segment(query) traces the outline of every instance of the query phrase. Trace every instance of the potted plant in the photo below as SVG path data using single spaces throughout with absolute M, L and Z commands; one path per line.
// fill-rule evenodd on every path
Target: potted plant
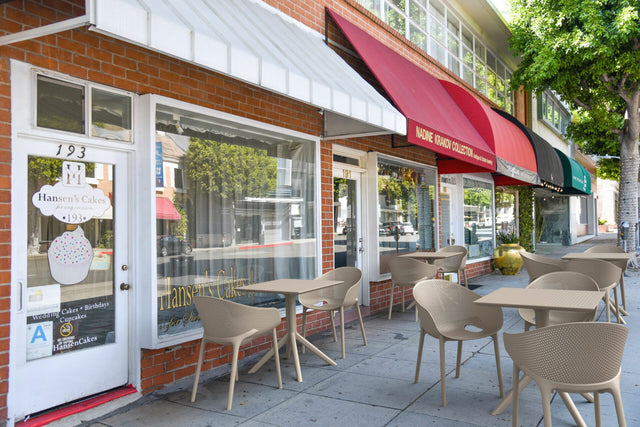
M 519 244 L 519 235 L 516 233 L 508 233 L 500 232 L 496 234 L 496 239 L 499 244 L 494 251 L 494 265 L 505 275 L 513 275 L 517 274 L 523 265 L 523 261 L 519 253 L 524 249 Z

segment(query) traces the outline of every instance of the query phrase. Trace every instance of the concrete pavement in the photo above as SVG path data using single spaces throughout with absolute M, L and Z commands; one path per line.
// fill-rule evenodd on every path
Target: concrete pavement
M 495 417 L 490 413 L 500 400 L 497 383 L 493 346 L 490 338 L 464 343 L 460 378 L 455 378 L 455 342 L 446 344 L 447 390 L 447 408 L 440 406 L 439 355 L 437 340 L 426 336 L 419 383 L 413 382 L 418 347 L 419 325 L 415 323 L 413 311 L 402 313 L 396 308 L 390 322 L 383 312 L 364 319 L 369 346 L 363 346 L 357 321 L 346 325 L 347 359 L 340 359 L 340 343 L 333 343 L 330 331 L 312 336 L 311 341 L 336 361 L 338 366 L 330 366 L 309 352 L 301 356 L 303 383 L 296 382 L 294 366 L 287 359 L 282 362 L 283 390 L 277 389 L 273 360 L 254 375 L 246 373 L 257 357 L 241 361 L 240 378 L 235 389 L 233 410 L 225 411 L 230 367 L 221 367 L 202 377 L 195 403 L 189 402 L 193 376 L 119 408 L 102 407 L 51 424 L 55 426 L 81 425 L 94 427 L 151 425 L 156 426 L 307 426 L 344 425 L 373 427 L 426 425 L 449 426 L 511 426 L 511 407 Z M 640 271 L 628 269 L 625 281 L 628 315 L 625 319 L 630 330 L 622 366 L 623 402 L 628 426 L 640 425 L 640 367 L 635 358 L 640 351 Z M 542 426 L 542 408 L 538 388 L 532 383 L 521 393 L 519 424 L 523 426 Z M 498 273 L 475 278 L 470 281 L 475 291 L 484 295 L 499 287 L 525 287 L 529 279 L 524 268 L 517 276 L 504 276 Z M 538 247 L 537 253 L 558 257 L 568 252 L 581 251 L 597 243 L 615 243 L 615 234 L 606 233 L 581 244 L 568 247 L 552 245 Z M 576 425 L 558 396 L 554 395 L 552 406 L 554 426 Z M 504 309 L 504 331 L 519 332 L 523 330 L 523 322 L 515 309 Z M 504 348 L 500 333 L 502 372 L 506 391 L 512 387 L 512 362 Z M 611 396 L 604 393 L 602 400 L 603 425 L 616 425 L 615 410 Z M 571 395 L 588 426 L 595 425 L 593 406 L 578 395 Z M 604 321 L 604 306 L 601 302 L 597 320 Z

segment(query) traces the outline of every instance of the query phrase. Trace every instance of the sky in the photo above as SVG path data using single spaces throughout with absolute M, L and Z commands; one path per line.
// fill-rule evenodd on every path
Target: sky
M 505 16 L 505 19 L 508 14 L 509 8 L 509 0 L 489 0 L 498 10 L 502 12 L 503 16 Z

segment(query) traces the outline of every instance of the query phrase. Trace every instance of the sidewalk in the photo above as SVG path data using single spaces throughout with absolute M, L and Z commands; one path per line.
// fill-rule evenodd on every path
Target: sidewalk
M 340 359 L 340 343 L 334 343 L 328 331 L 311 337 L 311 341 L 337 361 L 337 367 L 329 366 L 309 352 L 301 356 L 303 383 L 296 382 L 294 366 L 286 359 L 282 364 L 283 390 L 277 389 L 273 361 L 264 366 L 257 374 L 250 375 L 246 373 L 256 357 L 241 361 L 240 381 L 236 384 L 233 409 L 226 412 L 229 367 L 222 367 L 207 378 L 203 374 L 195 403 L 190 402 L 192 377 L 159 391 L 143 396 L 136 401 L 102 416 L 89 411 L 51 424 L 55 426 L 135 426 L 142 425 L 165 426 L 309 426 L 343 425 L 354 426 L 402 426 L 425 425 L 450 426 L 511 426 L 511 406 L 500 415 L 492 416 L 491 411 L 500 401 L 497 383 L 493 346 L 490 339 L 464 343 L 460 378 L 455 378 L 455 343 L 447 343 L 447 408 L 440 407 L 439 353 L 437 340 L 426 336 L 419 384 L 413 383 L 420 327 L 414 321 L 414 311 L 402 313 L 396 310 L 390 322 L 383 312 L 365 319 L 368 346 L 363 346 L 357 321 L 346 326 L 347 359 Z M 640 366 L 635 358 L 640 351 L 640 313 L 640 271 L 628 270 L 625 278 L 628 315 L 625 319 L 630 330 L 623 362 L 622 392 L 626 419 L 629 426 L 640 425 Z M 522 426 L 542 426 L 542 405 L 534 382 L 521 392 L 519 421 Z M 470 281 L 476 292 L 484 295 L 499 287 L 525 287 L 528 281 L 527 273 L 523 269 L 517 276 L 504 276 L 497 273 L 475 278 Z M 556 257 L 568 252 L 582 251 L 596 243 L 615 243 L 615 233 L 606 233 L 583 243 L 569 247 L 547 246 L 538 248 L 538 253 Z M 552 402 L 553 422 L 555 426 L 576 425 L 556 394 Z M 608 393 L 601 397 L 603 425 L 616 425 L 614 401 Z M 504 331 L 521 332 L 524 324 L 515 309 L 504 309 Z M 504 348 L 500 334 L 502 370 L 506 392 L 512 387 L 512 362 Z M 571 395 L 588 426 L 595 425 L 594 407 L 578 395 Z M 597 320 L 604 320 L 602 302 Z

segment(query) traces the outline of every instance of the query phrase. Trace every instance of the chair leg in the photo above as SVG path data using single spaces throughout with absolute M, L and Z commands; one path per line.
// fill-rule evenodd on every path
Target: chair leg
M 340 308 L 340 325 L 341 343 L 342 355 L 342 359 L 346 359 L 345 350 L 345 343 L 344 322 L 344 308 L 342 305 Z
M 227 410 L 231 410 L 232 406 L 233 396 L 235 384 L 238 373 L 237 374 L 238 368 L 237 363 L 238 359 L 240 344 L 238 343 L 233 345 L 232 367 L 231 371 L 229 389 L 228 399 L 227 406 Z
M 359 308 L 359 303 L 356 299 L 356 309 L 360 325 L 361 333 L 362 333 L 363 341 L 365 346 L 367 345 L 367 341 L 362 317 L 361 312 Z
M 441 394 L 442 406 L 446 408 L 446 383 L 445 360 L 445 341 L 443 337 L 440 337 L 439 342 L 440 340 L 440 362 L 441 384 Z
M 610 316 L 610 305 L 609 290 L 605 291 L 604 302 L 605 300 L 605 304 L 606 320 L 608 324 L 611 321 Z
M 594 391 L 594 403 L 595 419 L 596 427 L 601 427 L 602 425 L 601 414 L 600 393 L 596 391 L 595 393 Z
M 304 307 L 303 305 L 302 320 L 302 331 L 301 335 L 306 338 L 306 327 L 307 311 L 307 307 Z M 306 349 L 306 348 L 303 344 L 301 352 L 304 354 Z
M 460 366 L 461 362 L 462 346 L 463 343 L 460 339 L 457 344 L 457 350 L 456 367 L 456 371 L 455 378 L 459 378 L 460 374 Z
M 191 398 L 191 402 L 194 402 L 196 396 L 201 368 L 203 361 L 205 347 L 206 345 L 204 337 L 201 341 L 201 346 L 200 348 L 198 362 L 196 370 Z
M 626 313 L 626 301 L 624 285 L 624 271 L 621 275 L 621 278 L 619 283 L 621 296 L 621 303 L 624 310 Z
M 332 310 L 329 311 L 329 316 L 332 329 L 333 339 L 334 342 L 337 342 L 337 338 L 335 324 L 334 311 Z
M 492 336 L 494 344 L 494 352 L 496 360 L 496 366 L 498 378 L 500 397 L 504 399 L 504 389 L 502 373 L 501 367 L 500 356 L 500 351 L 498 339 L 498 335 L 495 334 Z
M 463 269 L 462 271 L 463 273 L 465 286 L 468 290 L 469 287 L 468 280 L 466 272 L 466 269 Z
M 278 384 L 278 389 L 282 389 L 281 369 L 280 365 L 279 354 L 277 334 L 276 328 L 274 328 L 272 332 L 273 347 L 276 369 Z
M 613 397 L 615 407 L 617 416 L 618 422 L 619 427 L 626 427 L 626 423 L 623 406 L 620 388 L 618 383 L 617 387 L 611 389 L 610 391 Z
M 542 398 L 543 412 L 544 423 L 544 427 L 552 427 L 551 408 L 550 406 L 551 394 L 548 390 L 541 388 L 540 390 Z
M 394 286 L 392 282 L 391 286 L 390 299 L 389 309 L 388 320 L 391 320 L 392 309 L 393 305 Z
M 415 372 L 414 383 L 418 383 L 422 354 L 423 350 L 424 340 L 426 333 L 423 329 L 421 329 L 420 334 L 419 347 L 418 351 L 416 368 Z
M 519 369 L 515 362 L 513 364 L 513 377 L 512 400 L 512 427 L 518 427 L 518 421 L 519 399 Z

